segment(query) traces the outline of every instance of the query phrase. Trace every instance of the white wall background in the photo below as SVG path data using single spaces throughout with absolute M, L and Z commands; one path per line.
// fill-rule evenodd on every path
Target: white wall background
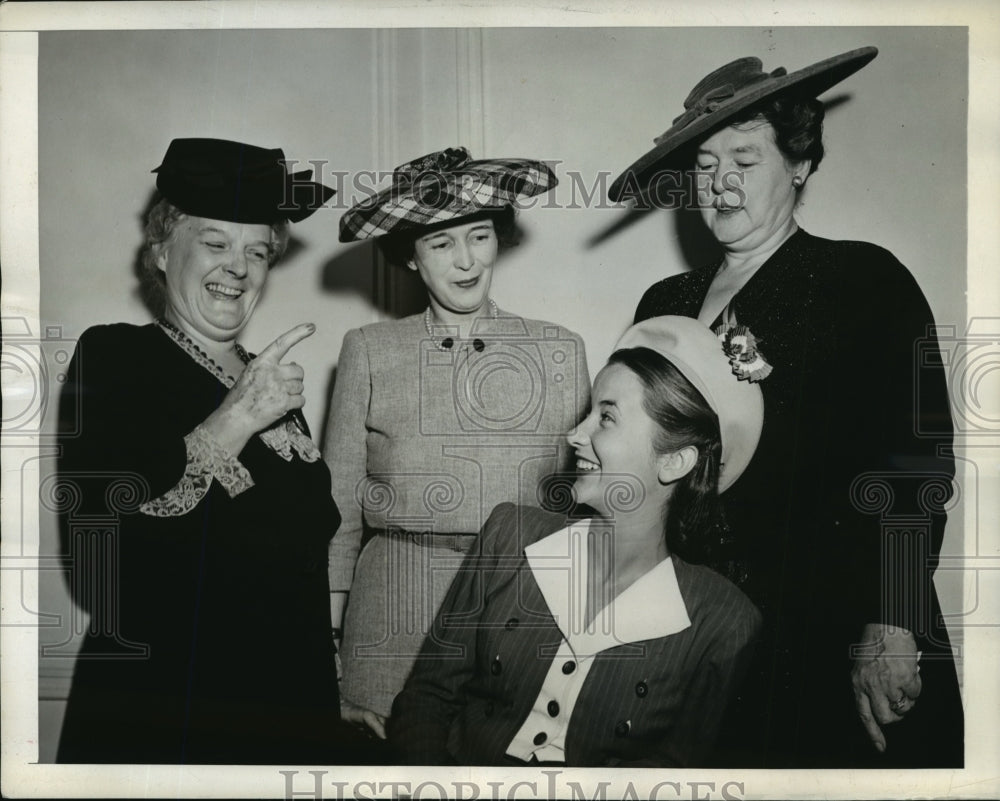
M 626 211 L 603 204 L 571 209 L 574 170 L 588 188 L 604 173 L 608 183 L 670 125 L 692 85 L 712 69 L 740 55 L 758 55 L 768 70 L 785 65 L 790 71 L 842 51 L 873 43 L 881 49 L 877 60 L 824 97 L 844 99 L 826 117 L 828 156 L 811 181 L 798 215 L 803 227 L 816 235 L 874 241 L 892 250 L 915 273 L 940 323 L 965 328 L 967 35 L 964 28 L 514 29 L 47 32 L 38 41 L 41 324 L 58 326 L 72 340 L 90 325 L 111 321 L 148 322 L 133 265 L 143 236 L 140 215 L 154 186 L 152 174 L 172 137 L 211 136 L 282 147 L 289 159 L 325 161 L 324 175 L 386 169 L 432 150 L 463 143 L 477 156 L 530 156 L 559 162 L 556 198 L 522 214 L 525 241 L 505 257 L 495 275 L 493 296 L 507 310 L 564 324 L 584 336 L 593 373 L 599 369 L 647 285 L 687 266 L 691 251 L 681 247 L 676 212 L 656 211 L 615 232 Z M 350 198 L 340 197 L 292 230 L 299 245 L 273 273 L 244 340 L 255 351 L 298 322 L 314 321 L 318 332 L 292 351 L 307 372 L 307 419 L 319 436 L 339 347 L 345 331 L 414 303 L 404 296 L 411 284 L 377 266 L 370 244 L 341 245 L 337 240 L 339 217 Z M 41 761 L 52 759 L 72 659 L 41 659 Z M 62 624 L 39 630 L 42 645 L 67 642 L 66 656 L 75 651 L 69 601 L 58 574 L 42 573 L 39 604 L 43 612 L 63 614 Z M 962 591 L 956 574 L 938 579 L 946 611 L 959 611 Z M 57 552 L 55 521 L 42 513 L 41 553 Z M 953 516 L 945 551 L 960 554 L 961 516 Z M 891 299 L 886 299 L 886 325 L 892 322 Z

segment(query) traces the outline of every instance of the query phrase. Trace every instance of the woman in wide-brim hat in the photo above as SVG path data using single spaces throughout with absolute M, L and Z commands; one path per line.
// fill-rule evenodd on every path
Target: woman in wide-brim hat
M 390 720 L 390 741 L 402 761 L 417 764 L 697 767 L 707 765 L 729 700 L 748 662 L 761 615 L 740 589 L 707 567 L 692 563 L 718 522 L 720 494 L 735 482 L 752 457 L 764 422 L 760 388 L 735 378 L 721 344 L 709 328 L 687 317 L 665 316 L 644 321 L 628 330 L 595 380 L 589 414 L 566 436 L 578 462 L 573 497 L 592 512 L 578 520 L 529 506 L 500 505 L 489 518 L 476 553 L 470 555 L 440 611 Z
M 242 347 L 239 339 L 288 240 L 288 223 L 309 217 L 334 191 L 286 170 L 282 151 L 219 139 L 174 139 L 156 172 L 158 195 L 147 217 L 143 255 L 144 277 L 162 316 L 143 327 L 123 323 L 90 327 L 80 337 L 62 394 L 59 477 L 51 495 L 60 506 L 73 597 L 90 616 L 69 696 L 58 756 L 60 762 L 141 763 L 315 763 L 359 761 L 330 719 L 339 707 L 328 599 L 327 548 L 340 517 L 330 494 L 330 476 L 302 418 L 304 372 L 286 354 L 314 328 L 305 322 L 280 335 L 255 358 Z
M 801 230 L 794 217 L 795 206 L 823 156 L 823 104 L 816 96 L 869 63 L 878 52 L 868 46 L 830 58 L 796 72 L 765 71 L 757 58 L 742 58 L 717 69 L 697 84 L 674 123 L 610 188 L 612 199 L 635 198 L 657 204 L 665 176 L 686 170 L 695 180 L 703 221 L 722 249 L 722 259 L 653 285 L 639 303 L 635 320 L 663 314 L 686 314 L 712 326 L 730 349 L 734 372 L 763 388 L 766 423 L 756 458 L 725 500 L 731 533 L 716 554 L 720 568 L 730 571 L 764 612 L 765 642 L 742 700 L 740 726 L 727 727 L 735 746 L 729 761 L 768 766 L 957 766 L 963 759 L 962 711 L 954 663 L 932 581 L 955 466 L 947 451 L 953 429 L 929 306 L 911 274 L 887 251 L 869 243 L 824 240 Z M 886 518 L 909 514 L 920 523 L 905 533 L 886 526 Z
M 389 187 L 351 208 L 341 219 L 342 241 L 375 238 L 390 262 L 419 274 L 428 293 L 428 307 L 421 313 L 348 331 L 339 357 L 324 454 L 333 475 L 333 493 L 345 520 L 330 550 L 334 623 L 343 615 L 342 682 L 345 716 L 384 735 L 384 722 L 420 648 L 438 605 L 491 509 L 505 500 L 537 503 L 548 476 L 562 467 L 566 451 L 561 437 L 586 408 L 589 380 L 582 339 L 559 325 L 523 318 L 499 308 L 489 295 L 497 254 L 513 239 L 515 210 L 555 186 L 555 176 L 545 163 L 526 159 L 472 159 L 464 148 L 450 148 L 397 167 Z

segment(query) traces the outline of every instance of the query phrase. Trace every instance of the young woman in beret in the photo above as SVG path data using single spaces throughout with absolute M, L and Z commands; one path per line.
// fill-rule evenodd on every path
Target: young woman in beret
M 724 337 L 740 376 L 761 385 L 765 403 L 765 426 L 756 457 L 725 500 L 731 532 L 718 555 L 719 568 L 728 570 L 764 612 L 764 641 L 732 726 L 728 763 L 762 767 L 955 767 L 963 760 L 963 717 L 954 662 L 933 582 L 953 475 L 950 408 L 931 312 L 911 273 L 889 252 L 871 243 L 824 240 L 799 228 L 793 210 L 824 155 L 822 92 L 868 64 L 878 53 L 872 46 L 845 53 L 790 74 L 781 68 L 766 74 L 757 58 L 742 58 L 713 71 L 693 89 L 673 126 L 611 186 L 613 200 L 634 193 L 652 199 L 665 172 L 692 171 L 698 183 L 702 218 L 723 253 L 720 260 L 652 285 L 637 306 L 636 321 L 663 314 L 694 316 Z M 909 521 L 902 527 L 890 524 L 892 517 Z
M 753 453 L 762 424 L 763 405 L 758 387 L 736 381 L 719 341 L 706 326 L 684 317 L 659 317 L 630 328 L 593 384 L 591 410 L 567 438 L 576 453 L 577 474 L 572 494 L 594 514 L 581 520 L 527 506 L 501 505 L 492 513 L 474 550 L 459 572 L 390 719 L 390 741 L 403 761 L 416 764 L 691 767 L 707 765 L 729 699 L 749 659 L 761 615 L 741 591 L 711 569 L 694 563 L 717 524 L 720 493 L 738 478 Z
M 344 619 L 341 650 L 344 715 L 384 736 L 384 721 L 413 664 L 433 617 L 459 566 L 493 507 L 505 501 L 537 502 L 547 477 L 562 468 L 568 455 L 561 435 L 586 408 L 589 380 L 582 339 L 559 325 L 523 318 L 498 307 L 489 294 L 498 253 L 513 240 L 515 207 L 555 186 L 555 177 L 545 163 L 524 159 L 472 159 L 464 148 L 451 148 L 397 167 L 391 186 L 351 208 L 340 221 L 342 241 L 375 238 L 389 261 L 418 274 L 428 294 L 425 312 L 348 331 L 339 357 L 324 454 L 333 476 L 333 494 L 345 520 L 331 548 L 331 584 L 334 622 Z
M 175 139 L 157 170 L 159 198 L 148 215 L 143 265 L 164 312 L 156 322 L 142 326 L 116 324 L 91 327 L 80 337 L 61 399 L 62 438 L 56 499 L 61 503 L 73 596 L 92 617 L 77 662 L 58 753 L 60 762 L 141 763 L 321 763 L 359 760 L 330 717 L 339 708 L 328 598 L 327 546 L 340 518 L 330 495 L 330 476 L 302 416 L 304 371 L 288 358 L 290 349 L 314 330 L 310 323 L 294 326 L 254 357 L 238 341 L 288 240 L 288 222 L 304 219 L 334 192 L 285 170 L 282 151 L 217 139 Z

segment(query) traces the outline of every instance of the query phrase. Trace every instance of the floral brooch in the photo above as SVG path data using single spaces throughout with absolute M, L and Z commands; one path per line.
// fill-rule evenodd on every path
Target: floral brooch
M 746 325 L 738 325 L 723 324 L 714 329 L 714 333 L 719 337 L 725 354 L 729 360 L 734 374 L 740 380 L 746 380 L 752 383 L 761 381 L 771 374 L 773 368 L 765 359 L 757 348 L 757 340 Z

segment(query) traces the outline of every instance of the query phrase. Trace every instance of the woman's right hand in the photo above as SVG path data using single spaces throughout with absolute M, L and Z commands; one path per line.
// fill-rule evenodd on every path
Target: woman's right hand
M 341 698 L 340 706 L 341 712 L 341 719 L 345 722 L 360 726 L 367 726 L 379 739 L 386 740 L 385 726 L 387 718 L 363 707 Z
M 208 417 L 203 425 L 218 443 L 234 456 L 239 454 L 251 436 L 269 426 L 290 410 L 304 407 L 304 372 L 301 366 L 293 362 L 282 365 L 281 361 L 292 347 L 316 331 L 312 323 L 301 324 L 279 336 L 248 364 L 217 410 Z

